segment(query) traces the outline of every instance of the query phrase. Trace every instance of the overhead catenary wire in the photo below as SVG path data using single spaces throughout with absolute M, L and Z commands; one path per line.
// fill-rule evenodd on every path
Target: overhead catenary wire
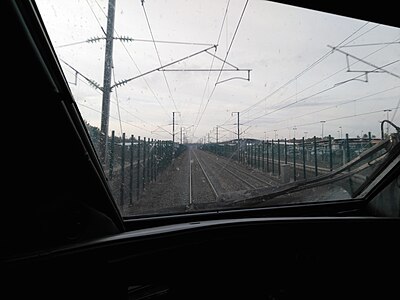
M 306 114 L 298 115 L 272 124 L 277 124 L 281 123 L 286 122 L 292 119 L 298 119 L 302 117 L 315 114 L 324 111 L 336 108 L 340 106 L 345 105 L 359 101 L 365 100 L 369 100 L 368 98 L 379 95 L 386 92 L 396 89 L 400 88 L 400 86 L 396 86 L 381 91 L 354 99 L 350 100 L 347 100 L 331 106 L 321 109 L 305 113 Z
M 128 114 L 142 122 L 156 128 L 158 128 L 170 135 L 172 135 L 173 134 L 164 128 L 158 125 L 153 124 L 139 117 L 135 114 L 134 114 L 129 110 L 125 108 L 120 104 L 119 103 L 119 108 L 124 111 Z M 89 83 L 83 80 L 78 77 L 78 80 L 84 84 L 85 84 L 88 86 L 93 87 Z M 142 127 L 135 125 L 138 128 L 149 131 L 149 130 L 146 129 Z M 95 91 L 100 95 L 103 93 L 96 89 Z M 111 100 L 111 104 L 112 103 L 116 105 L 118 104 L 116 102 Z M 81 105 L 83 104 L 79 103 L 77 104 Z M 96 111 L 98 111 L 94 109 L 94 108 L 92 109 Z M 154 132 L 154 130 L 150 131 L 153 132 Z
M 153 95 L 166 114 L 167 115 L 168 115 L 165 108 L 164 107 L 161 103 L 156 95 L 149 85 L 147 81 L 145 80 L 146 83 L 149 89 L 153 94 Z M 130 53 L 123 43 L 121 39 L 120 38 L 121 43 L 128 55 L 129 56 L 140 73 L 140 70 L 136 63 L 133 59 Z M 95 18 L 102 30 L 105 35 L 107 35 L 106 34 L 97 17 L 87 0 L 86 1 L 90 8 Z M 106 18 L 108 18 L 108 17 L 97 1 L 98 0 L 94 0 Z M 119 36 L 114 25 L 113 30 L 119 39 Z M 118 113 L 119 111 L 119 107 L 118 102 L 120 101 L 117 101 Z M 116 89 L 117 87 L 115 84 L 115 76 L 114 79 L 114 83 Z M 120 126 L 122 129 L 121 119 L 120 121 Z
M 77 74 L 81 76 L 83 78 L 94 88 L 102 91 L 103 89 L 100 85 L 100 84 L 86 76 L 81 72 L 79 71 L 64 60 L 62 59 L 59 60 L 70 68 Z
M 101 24 L 101 23 L 98 18 L 92 7 L 89 3 L 88 0 L 86 0 L 86 2 L 93 15 L 102 31 L 105 37 L 107 35 L 106 32 Z M 96 0 L 96 2 L 100 8 L 101 8 L 97 2 Z M 108 16 L 106 15 L 105 15 L 106 17 Z
M 245 109 L 240 113 L 245 114 L 257 106 L 261 103 L 265 101 L 290 84 L 298 79 L 316 66 L 323 61 L 329 56 L 332 54 L 332 51 L 327 51 L 327 52 L 295 76 L 291 79 L 278 88 L 268 95 L 249 107 Z M 355 31 L 348 36 L 338 44 L 337 43 L 336 47 L 339 47 L 358 32 L 370 23 L 368 22 L 364 24 Z M 376 26 L 369 30 L 369 31 L 377 27 L 378 26 Z M 356 38 L 358 38 L 363 35 L 361 35 Z M 354 40 L 351 41 L 347 43 L 350 43 Z
M 167 111 L 160 101 L 153 89 L 150 86 L 147 80 L 144 77 L 142 78 L 148 88 L 164 112 L 165 114 L 168 118 L 170 117 Z M 139 67 L 129 51 L 126 47 L 124 43 L 120 40 L 121 43 L 125 51 L 130 59 L 133 63 L 140 75 L 142 73 Z M 95 1 L 97 5 L 100 9 L 105 17 L 107 17 L 107 15 L 106 14 L 97 1 L 98 0 L 95 0 Z M 114 26 L 114 31 L 115 35 L 119 38 L 120 36 Z
M 316 96 L 326 92 L 333 89 L 341 86 L 342 84 L 338 85 L 334 85 L 332 86 L 317 92 L 313 94 L 303 98 L 290 103 L 280 107 L 274 110 L 257 117 L 256 117 L 245 122 L 242 123 L 245 124 L 246 124 L 266 116 L 274 113 L 280 111 L 289 107 L 305 101 Z M 363 74 L 361 74 L 343 83 L 346 83 L 361 77 L 365 75 Z
M 222 65 L 216 81 L 214 86 L 210 94 L 202 112 L 197 122 L 195 129 L 196 130 L 202 119 L 210 101 L 215 91 L 216 87 L 218 83 L 223 69 L 226 61 L 227 61 L 228 56 L 232 46 L 242 20 L 248 4 L 249 0 L 246 0 L 246 2 L 243 8 L 238 22 L 233 35 L 229 46 L 225 56 L 224 61 Z
M 378 110 L 355 114 L 350 115 L 342 116 L 335 118 L 328 119 L 324 120 L 325 122 L 325 124 L 331 122 L 347 119 L 352 118 L 360 117 L 369 115 L 376 114 L 384 112 L 383 108 Z M 296 124 L 296 128 L 298 129 L 300 127 L 305 127 L 307 126 L 321 124 L 321 121 L 316 121 L 314 122 L 304 123 L 300 124 Z M 288 128 L 286 125 L 285 127 L 275 128 L 275 129 L 264 131 L 267 132 L 273 132 L 279 130 L 283 130 Z M 396 109 L 394 108 L 388 108 L 391 109 Z
M 123 95 L 121 91 L 123 90 L 119 90 L 119 92 L 118 90 L 119 96 Z M 118 68 L 117 70 L 115 70 L 117 74 L 117 75 L 121 72 L 118 72 Z M 165 101 L 165 99 L 161 99 L 163 102 L 164 100 L 164 105 L 166 104 Z M 149 16 L 151 17 L 151 11 L 148 11 L 150 14 Z M 209 89 L 205 92 L 209 92 L 211 90 Z M 216 95 L 217 97 L 217 93 L 215 93 L 214 97 L 214 99 Z M 209 112 L 209 108 L 207 112 L 206 111 L 207 115 Z M 114 84 L 116 80 L 114 76 Z M 159 50 L 163 50 L 162 49 L 160 45 L 159 47 L 161 49 Z M 204 107 L 202 107 L 200 111 L 202 111 L 202 108 Z M 153 43 L 155 42 L 153 39 Z M 232 54 L 233 54 L 232 52 L 231 56 L 232 58 Z M 222 75 L 226 75 L 224 74 L 226 73 L 222 74 Z M 307 96 L 306 94 L 303 96 Z M 178 104 L 181 102 L 177 102 Z M 133 51 L 132 54 L 134 55 Z M 153 27 L 155 25 L 154 23 Z M 241 27 L 244 28 L 244 26 Z M 161 55 L 162 53 L 162 51 L 161 51 Z M 170 80 L 172 79 L 170 78 L 169 78 Z M 151 83 L 151 81 L 148 82 Z M 129 44 L 128 47 L 129 49 Z M 223 48 L 219 49 L 220 50 Z M 134 57 L 136 58 L 135 55 Z M 224 77 L 226 76 L 221 76 Z M 203 83 L 204 85 L 204 80 Z M 168 101 L 167 103 L 169 104 Z M 121 111 L 123 114 L 122 110 Z M 149 8 L 148 6 L 147 8 Z M 154 27 L 153 29 L 155 29 Z M 139 60 L 138 62 L 140 62 Z M 156 104 L 155 106 L 157 106 Z M 96 11 L 97 13 L 97 10 Z M 157 107 L 156 108 L 157 110 Z
M 365 35 L 371 31 L 375 29 L 380 26 L 382 25 L 379 24 L 374 25 L 372 28 L 371 28 L 354 38 L 346 43 L 346 45 L 352 44 L 351 43 Z M 341 46 L 339 45 L 338 45 L 339 47 Z M 368 21 L 367 24 L 369 23 Z M 342 45 L 341 47 L 343 47 Z
M 95 82 L 95 81 L 88 78 L 79 71 L 70 65 L 66 62 L 64 60 L 60 59 L 61 61 L 62 62 L 72 69 L 75 73 L 75 74 L 79 74 L 80 76 L 86 80 L 87 81 L 84 81 L 78 78 L 78 80 L 86 84 L 91 87 L 94 87 L 96 91 L 100 94 L 103 94 L 99 91 L 102 90 L 102 89 L 99 84 Z M 127 112 L 136 118 L 145 123 L 147 123 L 152 126 L 159 128 L 163 128 L 153 124 L 147 122 L 133 114 L 128 110 L 120 106 L 118 103 L 114 102 L 118 106 L 118 110 L 120 108 Z M 167 130 L 163 129 L 165 131 L 170 134 Z M 113 71 L 114 73 L 114 68 Z M 115 84 L 115 79 L 114 82 Z
M 326 123 L 334 121 L 336 121 L 351 118 L 369 115 L 379 113 L 381 113 L 385 110 L 381 109 L 379 110 L 378 110 L 362 113 L 355 114 L 338 117 L 324 120 L 325 122 Z M 321 124 L 321 121 L 314 121 L 316 122 L 312 122 L 300 124 L 296 124 L 296 128 L 301 127 L 309 126 L 312 125 Z M 265 131 L 268 132 L 272 132 L 275 130 L 280 130 L 287 129 L 287 127 L 283 127 L 279 128 L 274 128 L 276 129 Z M 394 108 L 387 108 L 390 109 L 396 109 Z
M 153 43 L 157 56 L 160 66 L 160 67 L 164 64 L 162 64 L 160 56 L 159 51 L 155 42 L 153 41 L 155 40 L 154 37 L 146 10 L 144 5 L 144 1 L 142 1 L 142 6 L 143 10 L 146 20 L 148 27 Z M 177 108 L 175 100 L 172 94 L 170 86 L 166 76 L 165 72 L 161 72 L 163 73 L 164 80 L 166 84 L 169 94 L 174 106 L 175 111 L 179 111 L 179 109 Z
M 163 68 L 165 68 L 172 65 L 188 59 L 195 56 L 200 54 L 207 50 L 216 47 L 214 46 L 207 48 L 191 54 L 189 55 L 174 61 L 166 64 L 160 67 L 158 67 L 140 74 L 136 76 L 117 82 L 117 84 L 112 86 L 112 88 L 116 86 L 124 85 L 131 81 L 139 78 L 154 72 L 158 71 Z
M 333 51 L 337 51 L 345 55 L 361 62 L 375 68 L 375 69 L 393 76 L 399 79 L 400 79 L 400 76 L 383 68 L 383 67 L 376 66 L 376 65 L 364 60 L 357 57 L 353 55 L 339 49 L 335 47 L 328 45 Z M 387 45 L 389 45 L 388 43 Z
M 211 71 L 210 71 L 209 71 L 204 89 L 203 90 L 202 96 L 199 108 L 197 112 L 194 124 L 198 124 L 198 121 L 203 105 L 205 94 L 207 90 L 210 79 Z M 226 6 L 221 26 L 218 36 L 217 40 L 216 45 L 219 45 L 219 43 L 224 25 L 227 15 L 230 3 L 230 0 L 228 0 Z M 214 68 L 213 67 L 216 56 L 213 56 L 210 67 L 210 70 Z M 193 137 L 198 126 L 196 126 L 194 131 L 193 131 L 192 135 Z M 215 48 L 213 52 L 217 52 L 217 48 Z M 208 53 L 207 50 L 206 53 Z
M 88 40 L 84 40 L 84 41 L 73 42 L 65 44 L 59 45 L 60 46 L 55 46 L 55 48 L 62 48 L 66 47 L 73 46 L 81 44 L 88 43 Z
M 230 51 L 237 33 L 240 25 L 242 21 L 246 8 L 248 4 L 249 0 L 246 0 L 246 2 L 243 9 L 233 35 L 229 46 L 224 59 L 223 62 L 220 73 L 219 74 L 216 81 L 216 85 L 218 83 L 222 72 L 222 70 L 226 62 Z
M 113 40 L 118 40 L 124 42 L 147 42 L 165 44 L 189 45 L 194 46 L 211 46 L 214 44 L 206 43 L 187 42 L 181 41 L 173 41 L 159 40 L 141 39 L 126 37 L 114 37 Z M 107 39 L 104 37 L 97 37 L 93 38 L 87 39 L 83 41 L 73 42 L 56 46 L 54 47 L 56 48 L 60 48 L 72 46 L 85 43 L 91 43 Z
M 368 43 L 364 44 L 348 45 L 342 46 L 339 48 L 352 47 L 359 47 L 372 46 L 385 45 L 400 44 L 400 42 L 383 42 L 379 43 Z
M 130 126 L 146 131 L 156 135 L 163 136 L 153 131 L 151 131 L 147 129 L 136 125 L 126 121 L 120 121 Z M 102 114 L 103 113 L 99 110 L 89 106 L 82 103 L 78 103 L 78 105 L 86 108 L 96 112 L 100 114 Z M 111 115 L 110 114 L 110 118 L 117 120 L 119 120 L 119 118 L 115 117 Z
M 341 82 L 341 84 L 335 85 L 331 87 L 327 88 L 312 95 L 288 104 L 284 106 L 274 110 L 274 111 L 266 113 L 263 114 L 248 120 L 244 123 L 248 123 L 261 118 L 270 114 L 304 101 L 310 98 L 332 89 L 340 86 L 344 83 L 354 80 L 363 76 L 366 74 L 362 74 L 353 78 L 345 82 Z M 297 95 L 309 89 L 330 78 L 347 69 L 347 66 L 326 77 L 316 83 L 313 84 L 304 89 L 299 93 L 293 94 L 295 95 L 290 96 L 280 103 L 283 103 Z M 390 45 L 385 45 L 363 57 L 362 59 L 364 59 L 380 51 L 389 46 Z M 359 62 L 357 61 L 349 65 L 351 66 Z M 381 67 L 377 67 L 376 70 L 380 68 Z
M 118 88 L 115 88 L 115 95 L 117 107 L 117 109 L 119 121 L 121 135 L 122 137 L 123 132 L 121 120 L 121 117 L 119 103 L 118 92 Z M 114 84 L 115 84 L 115 72 L 113 62 L 112 63 L 112 72 Z

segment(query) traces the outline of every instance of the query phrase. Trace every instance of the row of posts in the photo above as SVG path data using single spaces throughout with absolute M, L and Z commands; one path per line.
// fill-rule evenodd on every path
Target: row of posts
M 261 141 L 249 143 L 243 139 L 239 145 L 226 143 L 218 144 L 207 144 L 203 145 L 204 149 L 219 155 L 235 159 L 239 162 L 252 168 L 280 176 L 283 182 L 288 182 L 291 176 L 294 181 L 301 179 L 307 179 L 307 176 L 318 176 L 321 171 L 327 172 L 350 161 L 352 157 L 356 156 L 355 150 L 361 151 L 365 148 L 371 146 L 371 133 L 369 133 L 368 138 L 365 144 L 359 143 L 358 149 L 354 149 L 350 144 L 349 136 L 347 133 L 345 140 L 342 140 L 337 150 L 333 151 L 332 138 L 329 134 L 328 139 L 319 139 L 315 136 L 311 139 L 305 140 L 304 137 L 301 139 Z M 292 176 L 288 173 L 292 171 Z M 341 157 L 338 160 L 337 156 Z
M 120 143 L 116 143 L 115 131 L 112 131 L 109 148 L 108 177 L 109 181 L 116 181 L 120 182 L 119 193 L 120 207 L 124 206 L 125 198 L 125 194 L 128 187 L 129 195 L 129 205 L 133 204 L 134 199 L 139 200 L 142 192 L 149 183 L 157 181 L 158 176 L 167 166 L 171 164 L 174 154 L 173 144 L 172 141 L 165 141 L 152 139 L 144 137 L 142 140 L 139 135 L 136 139 L 133 135 L 127 140 L 123 132 Z M 129 187 L 125 186 L 128 179 Z

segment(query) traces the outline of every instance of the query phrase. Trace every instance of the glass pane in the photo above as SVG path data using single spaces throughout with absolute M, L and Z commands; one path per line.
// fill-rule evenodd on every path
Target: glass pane
M 391 123 L 399 125 L 400 77 L 400 28 L 264 1 L 172 1 L 38 0 L 37 4 L 73 95 L 82 115 L 117 204 L 123 216 L 155 215 L 263 205 L 259 199 L 272 199 L 267 205 L 278 205 L 295 202 L 349 199 L 364 185 L 374 166 L 361 167 L 383 155 L 376 165 L 386 158 L 386 148 L 375 151 L 369 156 L 357 161 L 361 155 L 396 133 Z M 318 182 L 318 200 L 303 197 Z M 289 190 L 292 185 L 305 188 L 296 192 Z M 351 167 L 342 169 L 349 162 Z M 329 182 L 325 181 L 333 173 Z

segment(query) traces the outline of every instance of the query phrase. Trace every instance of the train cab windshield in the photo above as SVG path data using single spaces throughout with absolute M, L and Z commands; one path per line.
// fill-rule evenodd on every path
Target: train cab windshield
M 308 203 L 330 203 L 360 199 L 373 192 L 383 177 L 398 165 L 400 118 L 400 29 L 396 27 L 269 1 L 182 1 L 162 1 L 68 0 L 62 1 L 36 0 L 37 6 L 69 88 L 78 108 L 116 205 L 124 218 L 285 206 Z M 375 193 L 371 201 L 377 203 L 372 209 L 386 216 L 399 216 L 398 178 L 388 185 L 383 196 Z

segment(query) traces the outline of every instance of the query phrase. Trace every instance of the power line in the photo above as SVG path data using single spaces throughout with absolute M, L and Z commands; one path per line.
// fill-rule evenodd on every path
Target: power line
M 223 64 L 222 63 L 221 69 L 218 76 L 215 84 L 210 95 L 209 96 L 205 106 L 202 112 L 195 128 L 195 132 L 202 118 L 215 91 L 217 85 L 219 81 L 221 74 L 230 51 L 233 44 L 233 42 L 238 31 L 238 29 L 240 25 L 249 0 L 247 0 L 245 4 L 238 22 L 231 40 L 231 42 L 226 53 Z
M 151 36 L 153 43 L 157 56 L 160 66 L 162 66 L 163 65 L 161 61 L 158 49 L 156 44 L 154 41 L 154 37 L 150 24 L 147 14 L 144 4 L 143 0 L 142 2 L 142 6 L 143 10 L 146 20 Z M 168 89 L 169 94 L 174 106 L 175 110 L 179 111 L 178 110 L 174 98 L 171 91 L 170 86 L 166 77 L 165 72 L 162 72 L 166 85 Z
M 187 56 L 174 61 L 157 68 L 153 69 L 136 76 L 117 82 L 116 85 L 113 85 L 112 88 L 118 86 L 124 85 L 131 81 L 149 74 L 155 72 L 172 65 L 188 59 L 195 56 L 200 54 L 204 52 L 204 51 L 211 50 L 209 49 L 216 47 L 214 46 L 207 48 L 191 54 Z
M 333 51 L 337 51 L 345 55 L 347 56 L 345 57 L 350 57 L 363 63 L 373 67 L 376 68 L 376 69 L 400 79 L 400 76 L 380 67 L 377 66 L 369 62 L 355 56 L 349 53 L 332 46 L 328 45 Z
M 70 43 L 57 46 L 54 48 L 61 48 L 65 47 L 72 46 L 85 43 L 88 43 L 88 40 L 86 40 L 84 41 L 74 42 Z
M 261 103 L 265 101 L 284 88 L 299 78 L 307 72 L 316 66 L 332 54 L 332 51 L 329 51 L 323 55 L 299 73 L 293 78 L 288 81 L 284 84 L 271 93 L 243 111 L 241 112 L 244 114 L 248 112 L 253 108 L 257 106 Z M 354 32 L 347 37 L 339 43 L 336 47 L 338 47 L 367 25 L 370 22 L 366 22 Z M 358 38 L 361 36 L 357 37 Z
M 238 31 L 238 29 L 242 20 L 244 13 L 248 4 L 249 0 L 246 0 L 246 2 L 243 9 L 237 25 L 232 38 L 229 46 L 227 51 L 222 65 L 221 70 L 216 81 L 216 85 L 217 84 L 220 78 L 222 71 L 222 70 L 224 66 L 230 51 L 233 44 L 233 42 Z
M 313 111 L 300 115 L 289 118 L 275 123 L 273 124 L 277 124 L 285 122 L 292 119 L 298 119 L 305 116 L 310 115 L 324 111 L 336 108 L 340 106 L 359 101 L 361 100 L 361 101 L 380 94 L 396 89 L 400 88 L 400 86 L 396 86 L 391 88 L 371 94 L 354 99 L 341 102 L 338 104 L 333 105 L 329 107 Z
M 169 118 L 168 112 L 167 111 L 160 101 L 156 95 L 154 91 L 150 86 L 147 80 L 143 77 L 142 78 L 150 91 L 151 92 L 158 103 L 163 110 L 167 117 Z M 129 57 L 134 64 L 140 75 L 142 73 L 140 69 L 134 60 L 132 56 L 128 50 L 122 42 L 122 44 Z
M 344 43 L 350 38 L 353 36 L 362 29 L 369 24 L 369 21 L 366 22 L 366 23 L 359 28 L 354 32 L 347 37 L 341 42 L 336 46 L 338 47 Z M 358 36 L 352 40 L 346 43 L 346 45 L 359 38 L 375 28 L 379 26 L 379 24 L 378 24 L 364 33 Z
M 371 28 L 358 36 L 345 44 L 348 45 L 352 43 L 354 41 L 358 39 L 371 31 L 380 26 L 380 24 L 377 24 Z M 368 21 L 367 24 L 369 23 Z
M 205 94 L 209 83 L 211 72 L 212 71 L 209 71 L 207 79 L 203 92 L 201 101 L 196 117 L 194 124 L 197 124 L 198 119 L 200 115 L 201 110 L 203 105 Z M 219 45 L 219 43 L 224 25 L 229 7 L 230 1 L 231 0 L 228 0 L 227 3 L 221 26 L 217 40 L 216 45 Z M 210 70 L 213 68 L 214 63 L 216 56 L 213 56 L 213 58 L 211 62 Z M 192 136 L 194 136 L 197 126 L 196 126 L 192 134 Z M 215 52 L 217 51 L 217 48 L 214 48 Z M 208 53 L 207 50 L 206 53 Z
M 330 87 L 317 92 L 311 95 L 283 106 L 276 109 L 270 112 L 266 113 L 262 115 L 249 120 L 243 123 L 244 124 L 251 122 L 271 114 L 277 112 L 294 105 L 307 100 L 311 98 L 321 94 L 338 87 L 342 85 L 341 84 L 339 85 L 334 85 Z M 352 79 L 347 81 L 348 82 L 357 78 L 358 78 L 365 75 L 364 74 L 360 74 L 362 75 L 357 76 Z
M 164 131 L 170 135 L 173 134 L 162 127 L 158 125 L 153 124 L 147 121 L 146 121 L 134 114 L 130 111 L 119 104 L 119 108 L 140 121 L 156 128 L 158 128 Z M 77 79 L 88 86 L 92 87 L 92 85 L 83 80 L 79 78 Z M 95 91 L 100 95 L 102 95 L 102 93 L 98 90 L 96 89 Z M 112 104 L 113 102 L 116 106 L 117 104 L 117 102 L 111 101 Z M 94 108 L 93 110 L 95 110 Z M 152 130 L 151 132 L 153 132 Z
M 244 123 L 248 123 L 255 120 L 256 120 L 262 117 L 270 114 L 274 112 L 279 111 L 284 108 L 286 108 L 293 105 L 306 100 L 323 92 L 325 92 L 336 87 L 340 86 L 341 84 L 337 85 L 334 85 L 334 86 L 323 90 L 312 95 L 296 101 L 275 110 L 271 112 L 266 113 L 249 120 Z M 299 93 L 293 94 L 295 95 L 290 96 L 280 103 L 283 103 L 297 95 L 302 93 L 307 90 L 332 77 L 341 72 L 347 69 L 347 67 L 345 67 L 341 69 L 332 74 L 325 78 L 311 85 L 304 89 Z M 385 45 L 362 58 L 364 59 L 380 51 L 389 46 L 390 45 Z M 355 77 L 345 82 L 341 82 L 343 83 L 350 82 L 348 81 L 355 80 L 365 75 L 363 74 L 360 75 Z M 359 62 L 357 61 L 352 64 L 349 65 L 351 66 L 355 64 Z
M 324 89 L 315 93 L 311 95 L 301 99 L 278 108 L 272 111 L 259 116 L 249 120 L 243 123 L 244 124 L 246 124 L 261 118 L 271 114 L 277 112 L 294 105 L 307 100 L 311 98 L 321 94 L 338 87 L 339 86 L 331 86 L 331 87 Z
M 368 115 L 383 112 L 383 110 L 381 109 L 379 110 L 364 113 L 349 115 L 336 118 L 328 119 L 324 121 L 328 122 L 335 121 L 344 119 L 356 117 Z M 300 125 L 295 125 L 299 127 L 302 126 L 306 126 L 315 124 L 319 124 L 320 122 L 319 120 L 318 122 L 314 122 L 306 124 Z M 388 108 L 391 109 L 395 109 L 393 108 Z
M 144 42 L 162 43 L 169 44 L 187 45 L 198 46 L 213 46 L 213 44 L 207 43 L 186 42 L 179 41 L 175 41 L 157 40 L 137 39 L 136 39 L 134 37 L 133 41 Z
M 86 2 L 89 7 L 89 9 L 90 9 L 98 24 L 102 31 L 105 36 L 107 35 L 106 32 L 102 26 L 97 16 L 93 10 L 93 9 L 89 3 L 88 0 L 86 0 Z M 107 15 L 105 13 L 105 15 L 107 19 Z M 99 5 L 97 2 L 97 1 L 95 2 Z
M 93 80 L 89 78 L 75 68 L 73 67 L 68 63 L 62 59 L 59 60 L 62 62 L 70 68 L 76 72 L 74 73 L 79 75 L 87 81 L 90 85 L 91 86 L 96 89 L 103 91 L 103 89 L 100 85 L 100 84 Z
M 148 132 L 153 133 L 153 132 L 147 129 L 136 125 L 126 121 L 120 121 L 131 126 Z M 103 113 L 101 111 L 86 105 L 81 103 L 78 104 L 78 105 L 86 108 L 101 114 Z M 110 118 L 117 120 L 119 120 L 118 118 L 111 115 L 110 114 Z M 163 136 L 161 135 L 160 135 L 156 133 L 156 135 Z
M 143 79 L 148 88 L 151 92 L 158 103 L 163 110 L 167 117 L 169 118 L 169 115 L 165 108 L 160 101 L 154 91 L 150 86 L 147 80 L 143 77 L 142 79 Z M 121 43 L 128 56 L 131 60 L 140 74 L 142 74 L 141 70 L 140 69 L 129 51 L 126 47 L 124 43 L 120 40 Z M 95 0 L 95 1 L 97 5 L 100 9 L 104 16 L 107 17 L 107 15 L 106 14 L 97 1 L 98 0 Z M 116 35 L 118 38 L 120 37 L 114 26 L 114 31 Z
M 362 44 L 350 45 L 342 46 L 339 48 L 352 47 L 359 47 L 370 46 L 385 45 L 400 44 L 400 42 L 385 42 L 381 43 L 372 43 Z
M 348 59 L 347 60 L 347 72 L 364 73 L 359 76 L 358 77 L 349 79 L 335 84 L 335 85 L 339 85 L 355 80 L 355 81 L 368 82 L 368 74 L 371 73 L 386 73 L 388 72 L 379 71 L 388 66 L 399 62 L 400 60 L 397 60 L 389 63 L 383 66 L 377 67 L 375 69 L 366 71 L 364 70 L 350 70 L 350 67 Z M 361 77 L 365 77 L 365 79 L 357 79 Z
M 114 40 L 119 40 L 123 42 L 145 42 L 169 44 L 185 45 L 198 46 L 213 46 L 213 44 L 205 43 L 186 42 L 178 41 L 155 40 L 143 39 L 139 39 L 127 37 L 114 37 Z M 91 38 L 83 41 L 67 43 L 68 44 L 64 44 L 54 47 L 56 48 L 60 48 L 72 46 L 85 43 L 92 43 L 97 42 L 101 40 L 105 40 L 105 37 L 94 37 L 96 38 Z
M 348 115 L 340 117 L 330 119 L 326 119 L 325 122 L 328 122 L 340 120 L 357 117 L 374 114 L 377 113 L 381 113 L 385 110 L 380 109 L 380 110 L 373 111 L 364 113 Z M 296 127 L 302 127 L 311 125 L 320 124 L 320 121 L 315 121 L 317 122 L 313 122 L 301 124 L 296 124 Z M 282 128 L 274 129 L 275 130 L 280 130 L 288 128 L 286 127 L 280 127 Z M 266 132 L 271 132 L 274 130 L 270 130 Z M 388 108 L 391 109 L 396 109 L 394 108 Z
M 117 107 L 119 122 L 121 134 L 122 137 L 123 130 L 122 128 L 121 117 L 119 103 L 118 93 L 117 90 L 119 89 L 115 88 L 115 95 Z M 114 85 L 115 83 L 115 73 L 114 66 L 112 66 L 112 70 Z

